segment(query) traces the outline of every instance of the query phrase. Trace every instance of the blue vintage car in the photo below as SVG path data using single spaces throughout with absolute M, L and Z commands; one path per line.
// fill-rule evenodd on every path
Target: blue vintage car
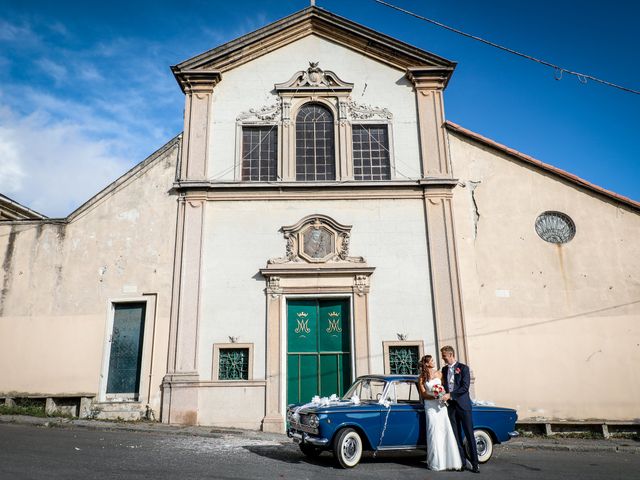
M 425 412 L 417 387 L 417 375 L 366 375 L 358 378 L 341 399 L 328 402 L 322 401 L 304 405 L 290 405 L 287 410 L 288 436 L 298 443 L 302 452 L 309 457 L 317 456 L 323 451 L 332 451 L 339 466 L 349 468 L 356 466 L 360 460 L 364 450 L 377 451 L 426 449 L 425 434 Z M 515 428 L 517 413 L 514 409 L 474 405 L 473 412 L 475 437 L 480 463 L 488 461 L 492 455 L 494 444 L 504 442 L 517 435 Z M 358 398 L 355 403 L 351 399 Z

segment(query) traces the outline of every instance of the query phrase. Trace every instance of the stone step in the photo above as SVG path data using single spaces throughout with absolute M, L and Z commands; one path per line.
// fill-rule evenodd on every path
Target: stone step
M 119 420 L 134 421 L 144 419 L 146 414 L 146 406 L 138 402 L 127 402 L 119 401 L 117 402 L 93 402 L 91 409 L 91 417 L 95 419 L 106 420 Z

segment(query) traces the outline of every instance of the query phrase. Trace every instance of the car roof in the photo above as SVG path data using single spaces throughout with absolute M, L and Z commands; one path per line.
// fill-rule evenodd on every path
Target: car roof
M 361 376 L 356 380 L 367 378 L 385 381 L 416 381 L 418 377 L 417 375 L 411 375 L 385 374 L 387 375 L 381 374 L 370 374 Z

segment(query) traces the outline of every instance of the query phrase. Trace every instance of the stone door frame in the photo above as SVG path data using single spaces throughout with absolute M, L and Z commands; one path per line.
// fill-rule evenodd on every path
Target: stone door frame
M 352 357 L 352 374 L 353 378 L 370 372 L 370 323 L 368 302 L 369 288 L 369 278 L 375 269 L 371 267 L 361 266 L 325 266 L 324 268 L 312 265 L 271 265 L 260 271 L 267 281 L 266 296 L 266 396 L 265 414 L 262 427 L 264 431 L 283 433 L 285 429 L 286 401 L 286 354 L 287 299 L 292 298 L 350 298 Z

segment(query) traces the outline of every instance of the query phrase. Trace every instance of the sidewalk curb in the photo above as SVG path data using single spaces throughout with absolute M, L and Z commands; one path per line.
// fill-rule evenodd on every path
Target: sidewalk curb
M 268 439 L 288 443 L 289 439 L 283 434 L 267 433 L 259 431 L 230 428 L 195 426 L 178 426 L 152 422 L 146 423 L 136 423 L 114 422 L 95 420 L 73 419 L 57 417 L 34 417 L 18 415 L 0 415 L 0 424 L 15 424 L 45 427 L 75 427 L 96 430 L 110 430 L 155 433 L 218 438 L 227 435 L 241 436 L 254 439 Z M 500 445 L 496 448 L 508 450 L 528 450 L 526 449 L 553 451 L 586 452 L 604 452 L 640 454 L 640 445 L 636 446 L 616 443 L 615 440 L 588 440 L 581 443 L 566 438 L 546 441 L 535 439 L 515 439 Z
M 525 442 L 514 440 L 508 442 L 500 445 L 501 448 L 510 449 L 520 449 L 524 450 L 529 449 L 556 451 L 585 452 L 603 452 L 626 453 L 640 454 L 640 446 L 623 445 L 615 444 L 608 445 L 596 444 L 584 444 L 570 443 L 570 439 L 566 439 L 565 441 L 556 443 L 536 442 L 537 441 Z M 600 442 L 602 440 L 593 440 Z

